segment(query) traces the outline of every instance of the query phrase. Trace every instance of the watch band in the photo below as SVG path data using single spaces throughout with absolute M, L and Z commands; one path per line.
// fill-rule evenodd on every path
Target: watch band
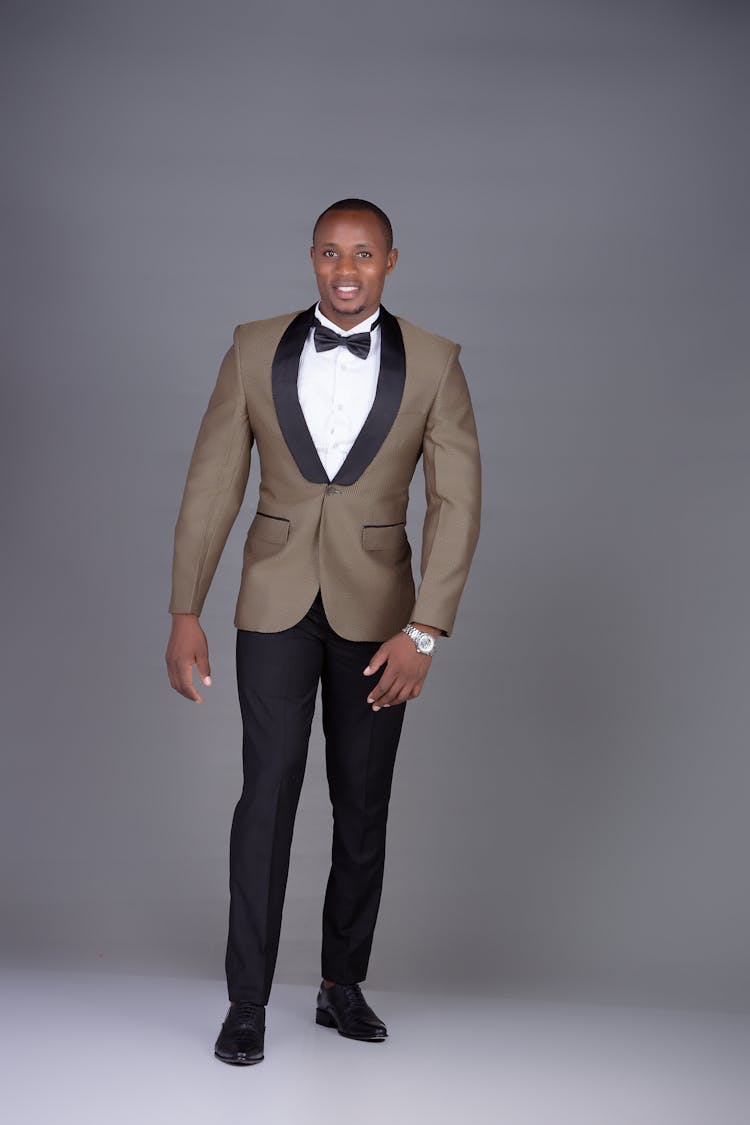
M 420 653 L 432 655 L 436 647 L 436 638 L 429 633 L 425 631 L 420 630 L 410 622 L 402 629 L 412 640 Z

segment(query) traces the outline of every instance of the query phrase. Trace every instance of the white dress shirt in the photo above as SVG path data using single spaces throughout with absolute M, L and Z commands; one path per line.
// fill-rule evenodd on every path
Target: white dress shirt
M 333 478 L 343 463 L 371 408 L 375 397 L 380 366 L 381 332 L 379 326 L 372 330 L 370 351 L 365 359 L 358 358 L 342 345 L 317 353 L 314 343 L 314 327 L 310 329 L 300 356 L 297 384 L 298 398 L 309 430 L 329 479 Z M 372 324 L 378 317 L 379 311 L 345 332 L 323 315 L 318 304 L 314 313 L 322 324 L 343 336 L 370 330 Z

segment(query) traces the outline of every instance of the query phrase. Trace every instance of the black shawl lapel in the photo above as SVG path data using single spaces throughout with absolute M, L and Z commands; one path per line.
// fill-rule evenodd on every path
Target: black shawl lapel
M 402 398 L 406 374 L 405 353 L 402 335 L 397 319 L 381 305 L 380 312 L 381 345 L 380 368 L 375 399 L 368 415 L 345 460 L 333 479 L 334 483 L 350 485 L 356 482 L 374 458 L 388 434 L 398 412 Z
M 272 367 L 272 392 L 279 424 L 288 447 L 303 477 L 314 483 L 329 483 L 329 478 L 321 461 L 309 430 L 298 398 L 297 383 L 300 356 L 309 330 L 314 320 L 315 304 L 294 318 L 281 337 L 274 356 Z
M 380 312 L 381 344 L 380 368 L 375 398 L 369 413 L 343 464 L 333 479 L 336 484 L 350 485 L 356 482 L 373 459 L 388 435 L 401 403 L 406 375 L 405 354 L 402 335 L 397 319 L 381 305 Z M 295 317 L 284 332 L 275 352 L 272 367 L 272 393 L 279 424 L 288 447 L 303 477 L 314 483 L 329 484 L 330 480 L 321 461 L 309 430 L 298 398 L 297 383 L 300 355 L 314 318 L 315 304 Z

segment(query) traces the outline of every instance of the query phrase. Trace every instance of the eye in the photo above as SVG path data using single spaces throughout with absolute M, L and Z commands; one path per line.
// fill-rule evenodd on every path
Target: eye
M 359 256 L 370 258 L 372 257 L 372 253 L 371 252 L 366 250 L 361 250 L 363 251 L 359 251 Z
M 326 257 L 331 257 L 335 256 L 335 251 L 331 249 L 325 249 L 323 252 L 323 256 Z

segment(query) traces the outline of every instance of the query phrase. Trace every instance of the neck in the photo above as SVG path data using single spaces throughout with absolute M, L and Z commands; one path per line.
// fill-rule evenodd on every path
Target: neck
M 379 310 L 379 306 L 374 309 L 359 308 L 355 309 L 350 312 L 340 312 L 332 308 L 327 307 L 323 301 L 319 301 L 319 311 L 329 321 L 344 331 L 349 331 L 357 325 L 366 320 L 370 319 L 376 315 Z

